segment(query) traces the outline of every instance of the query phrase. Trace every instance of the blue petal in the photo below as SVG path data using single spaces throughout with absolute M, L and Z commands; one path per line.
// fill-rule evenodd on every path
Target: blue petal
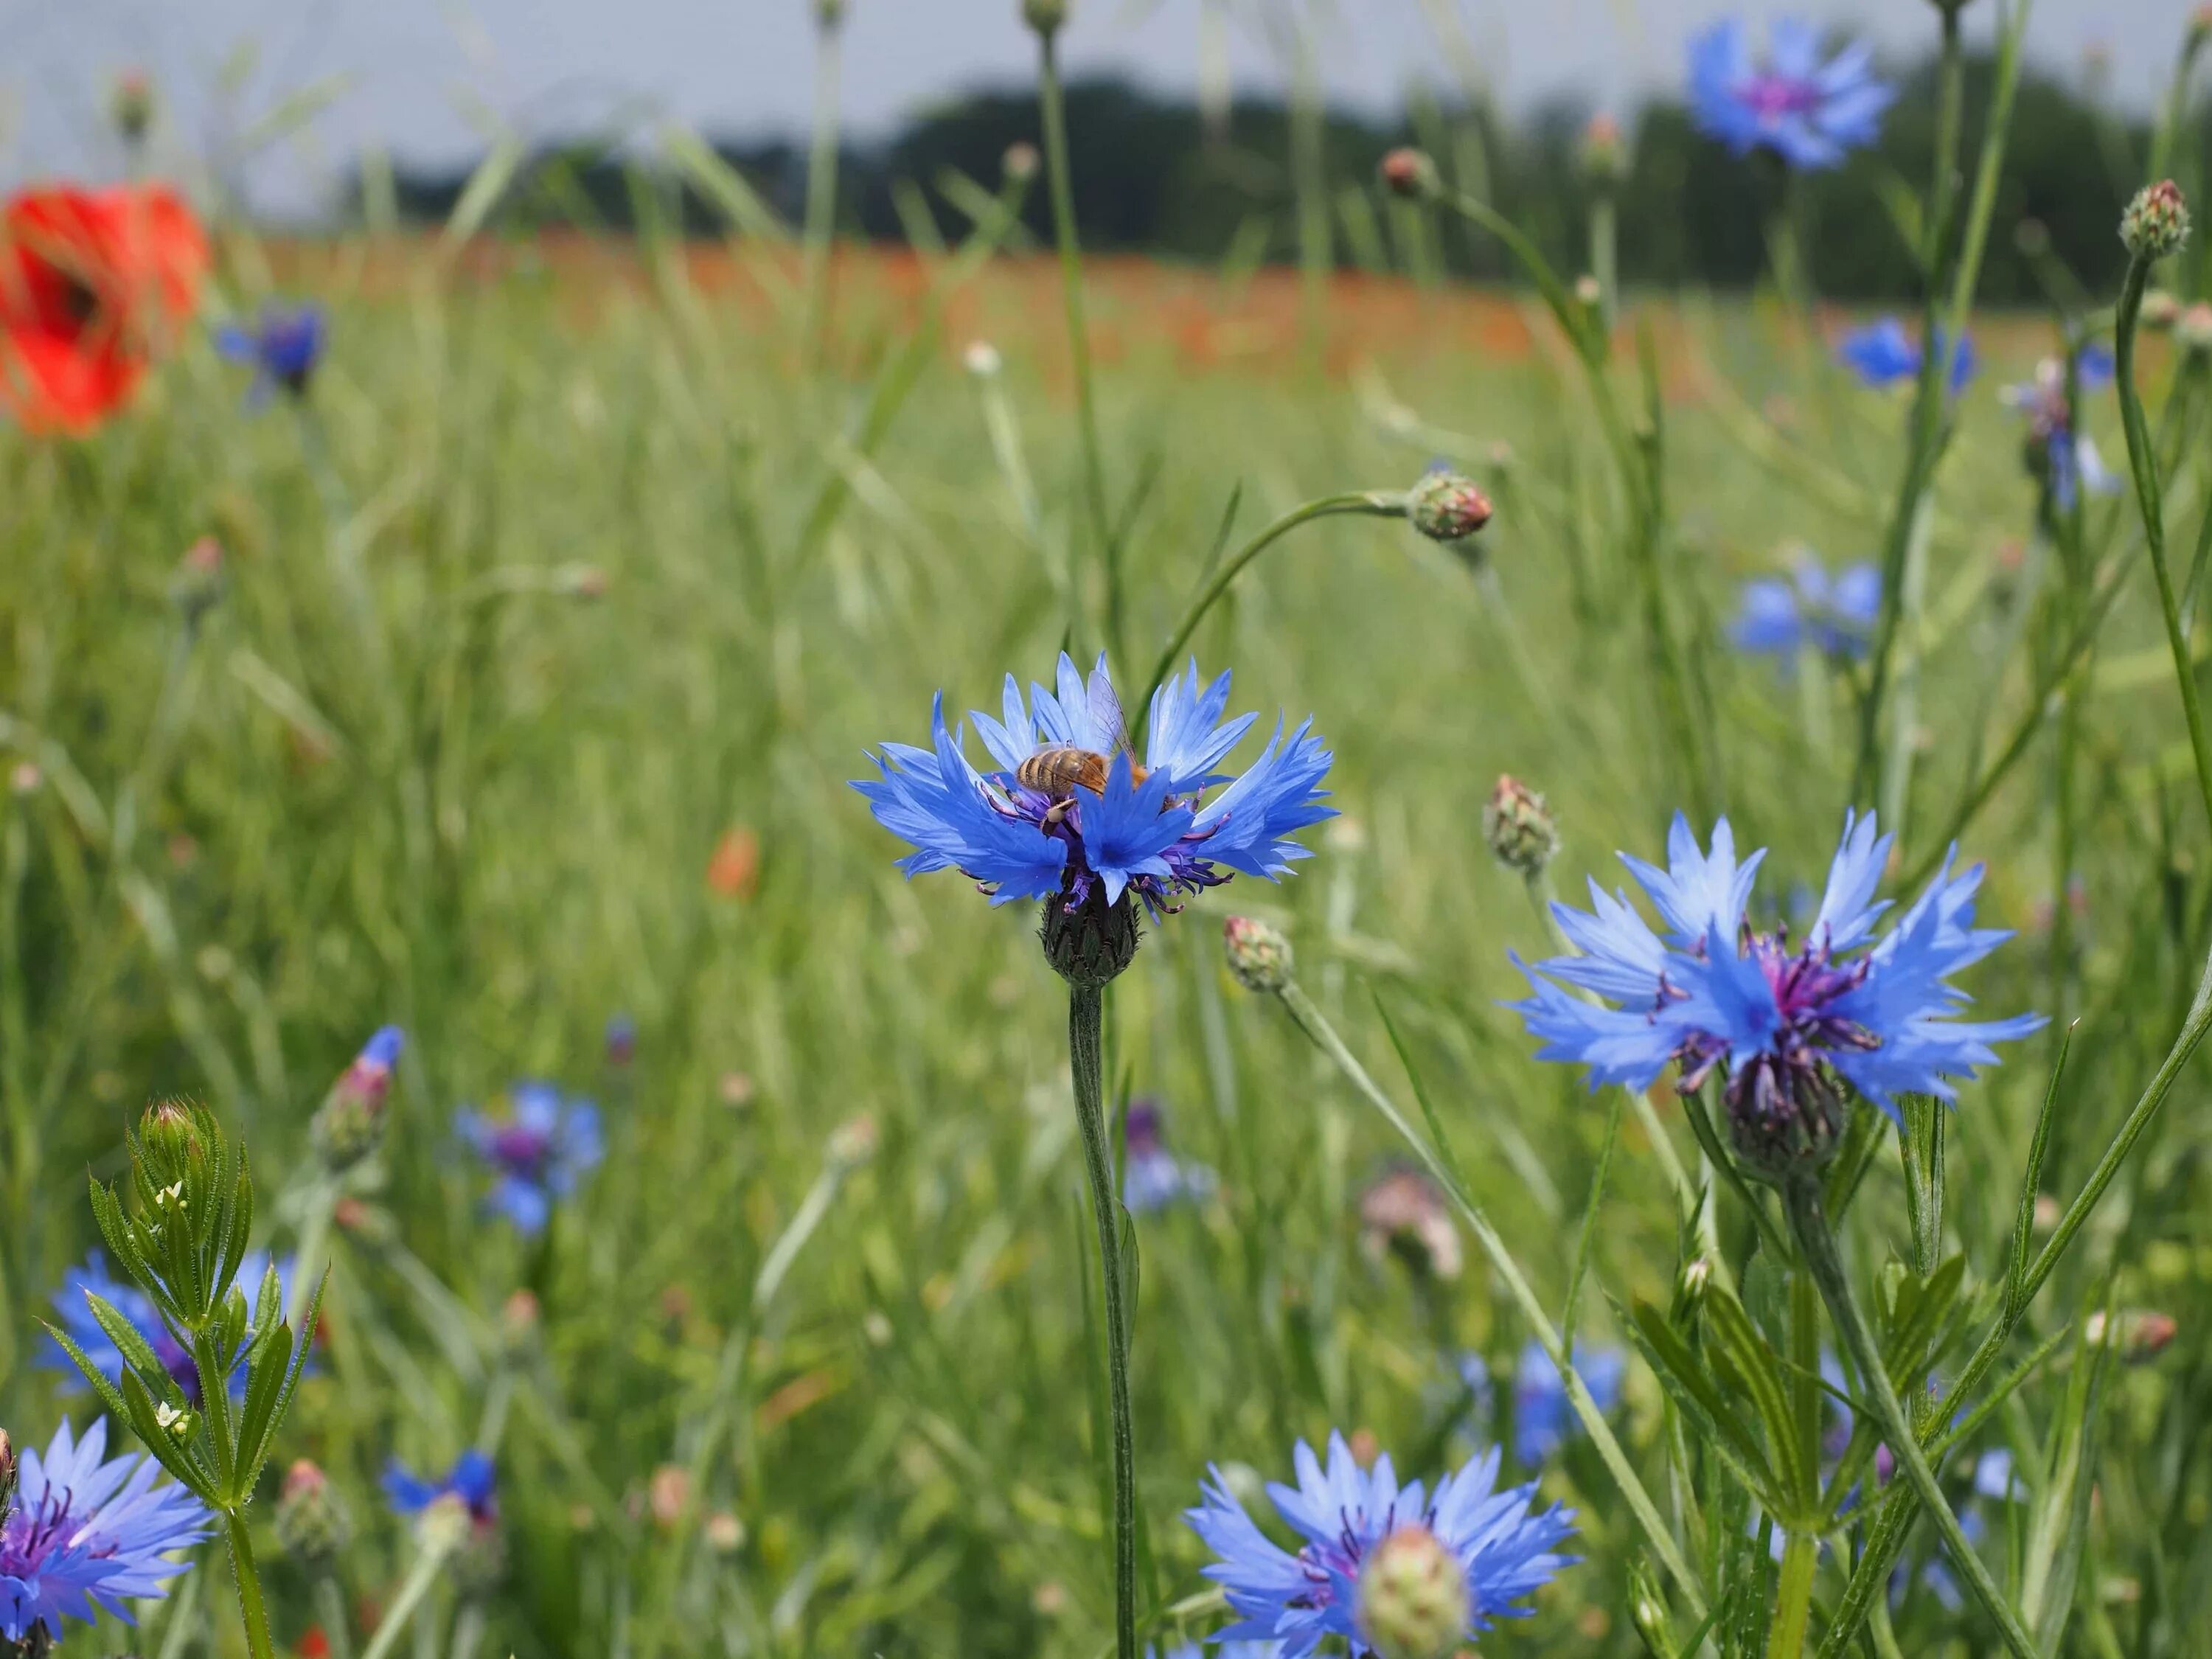
M 1206 834 L 1202 856 L 1240 872 L 1276 880 L 1288 872 L 1292 862 L 1310 855 L 1310 850 L 1286 838 L 1295 832 L 1336 814 L 1323 804 L 1328 793 L 1320 788 L 1334 757 L 1312 732 L 1310 718 L 1284 741 L 1280 722 L 1266 749 L 1244 773 L 1195 814 L 1195 829 Z

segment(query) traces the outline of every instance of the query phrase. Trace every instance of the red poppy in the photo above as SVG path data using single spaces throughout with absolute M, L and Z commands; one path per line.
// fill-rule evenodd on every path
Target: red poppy
M 9 200 L 0 222 L 0 404 L 31 432 L 88 433 L 128 399 L 149 362 L 171 343 L 191 312 L 210 258 L 206 236 L 188 206 L 173 191 L 156 185 L 85 191 L 66 186 L 29 190 Z

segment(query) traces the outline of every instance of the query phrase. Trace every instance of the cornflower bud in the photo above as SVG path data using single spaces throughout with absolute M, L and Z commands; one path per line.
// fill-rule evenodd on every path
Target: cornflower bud
M 1413 1522 L 1390 1534 L 1370 1553 L 1358 1578 L 1357 1622 L 1365 1641 L 1381 1659 L 1449 1659 L 1464 1637 L 1470 1612 L 1469 1591 L 1463 1565 L 1426 1525 Z
M 110 92 L 109 108 L 110 120 L 126 145 L 135 149 L 143 142 L 151 127 L 155 109 L 152 83 L 144 72 L 132 69 L 118 76 Z
M 2178 1321 L 2171 1315 L 2151 1310 L 2123 1310 L 2108 1322 L 2102 1310 L 2091 1315 L 2085 1326 L 2085 1339 L 2093 1346 L 2111 1343 L 2125 1364 L 2139 1364 L 2156 1357 L 2171 1345 L 2179 1331 Z
M 221 544 L 212 536 L 203 536 L 191 545 L 180 559 L 171 585 L 171 597 L 188 625 L 196 623 L 221 599 L 223 586 L 223 550 Z
M 331 1487 L 325 1472 L 312 1461 L 301 1460 L 293 1463 L 285 1478 L 273 1521 L 280 1546 L 288 1553 L 312 1564 L 325 1564 L 343 1552 L 352 1539 L 352 1524 L 349 1510 Z
M 2165 289 L 2153 289 L 2145 292 L 2139 313 L 2139 322 L 2143 328 L 2156 332 L 2166 332 L 2172 330 L 2182 313 L 2182 304 L 2173 294 Z
M 1042 39 L 1049 39 L 1066 25 L 1069 11 L 1068 0 L 1022 0 L 1022 16 L 1028 27 Z
M 1073 902 L 1057 895 L 1043 900 L 1040 938 L 1049 965 L 1073 986 L 1101 987 L 1111 981 L 1131 964 L 1141 937 L 1132 896 L 1126 890 L 1117 902 L 1107 903 L 1102 884 L 1095 883 L 1083 899 Z
M 404 1035 L 397 1026 L 386 1026 L 375 1032 L 337 1081 L 311 1124 L 311 1139 L 326 1171 L 340 1174 L 374 1153 L 381 1144 L 386 1125 L 386 1104 L 392 1075 L 404 1043 Z
M 2199 356 L 2212 355 L 2212 302 L 2198 301 L 2185 307 L 2176 320 L 2173 331 L 2176 343 L 2186 352 Z
M 1502 775 L 1484 805 L 1482 822 L 1485 839 L 1500 864 L 1531 880 L 1538 878 L 1559 849 L 1559 837 L 1556 822 L 1544 797 L 1510 775 Z
M 826 33 L 837 29 L 843 22 L 846 12 L 845 0 L 815 0 L 814 13 L 817 27 Z
M 1447 544 L 1462 541 L 1480 531 L 1492 516 L 1492 502 L 1472 480 L 1451 471 L 1440 470 L 1427 473 L 1407 495 L 1407 516 L 1416 531 L 1432 540 Z
M 829 1161 L 844 1170 L 853 1169 L 870 1160 L 878 1148 L 879 1134 L 873 1118 L 864 1113 L 848 1121 L 833 1131 L 828 1142 L 827 1153 Z
M 2138 260 L 2149 261 L 2166 257 L 2179 249 L 2189 232 L 2189 217 L 2186 203 L 2178 185 L 2169 179 L 2145 187 L 2132 200 L 2121 220 L 2120 236 L 2130 254 Z
M 1002 172 L 1006 179 L 1024 184 L 1035 178 L 1041 167 L 1041 155 L 1036 145 L 1027 141 L 1017 141 L 1008 146 L 1002 157 Z
M 1439 1189 L 1426 1174 L 1408 1167 L 1392 1170 L 1375 1181 L 1360 1196 L 1363 1249 L 1376 1262 L 1395 1255 L 1418 1280 L 1455 1281 L 1463 1269 L 1463 1255 L 1459 1237 Z
M 1674 1659 L 1677 1645 L 1668 1617 L 1663 1594 L 1648 1561 L 1639 1558 L 1631 1567 L 1628 1591 L 1628 1602 L 1631 1622 L 1653 1659 Z
M 1231 915 L 1223 924 L 1225 956 L 1232 975 L 1249 991 L 1279 994 L 1291 981 L 1294 960 L 1291 942 L 1280 931 L 1257 919 Z
M 1406 200 L 1431 200 L 1441 191 L 1441 179 L 1434 161 L 1425 151 L 1411 147 L 1401 147 L 1390 150 L 1381 161 L 1379 171 L 1382 181 L 1391 194 Z
M 1581 139 L 1579 160 L 1584 174 L 1594 183 L 1603 187 L 1619 184 L 1626 175 L 1628 156 L 1622 131 L 1616 119 L 1602 112 L 1592 116 L 1585 127 Z

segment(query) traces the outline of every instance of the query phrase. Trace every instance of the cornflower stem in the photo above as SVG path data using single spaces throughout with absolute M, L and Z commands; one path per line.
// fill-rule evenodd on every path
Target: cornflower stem
M 1893 1387 L 1879 1346 L 1857 1304 L 1826 1217 L 1820 1182 L 1817 1178 L 1799 1176 L 1784 1185 L 1784 1206 L 1805 1263 L 1859 1372 L 1862 1389 L 1870 1400 L 1886 1439 L 1942 1539 L 1954 1566 L 1996 1624 L 2013 1659 L 2038 1659 L 2038 1650 L 1968 1540 L 1942 1492 L 1912 1425 Z
M 396 1596 L 380 1623 L 361 1659 L 386 1659 L 396 1646 L 441 1570 L 453 1546 L 440 1538 L 425 1538 Z
M 1129 1380 L 1130 1322 L 1121 1243 L 1121 1208 L 1115 1182 L 1111 1136 L 1104 1113 L 1102 1060 L 1103 1015 L 1103 987 L 1070 984 L 1069 1037 L 1072 1080 L 1101 1259 L 1106 1328 L 1113 1492 L 1113 1543 L 1117 1659 L 1137 1659 L 1135 1601 L 1137 1486 Z
M 1607 183 L 1597 191 L 1589 210 L 1588 230 L 1592 274 L 1599 284 L 1601 319 L 1609 331 L 1617 323 L 1619 309 L 1617 207 L 1613 186 Z
M 296 1329 L 319 1275 L 315 1267 L 328 1247 L 337 1194 L 331 1180 L 318 1179 L 307 1198 L 305 1213 L 298 1233 L 296 1262 L 291 1292 L 283 1315 Z
M 1530 1328 L 1560 1375 L 1568 1401 L 1645 1534 L 1652 1553 L 1679 1588 L 1693 1618 L 1703 1619 L 1706 1612 L 1702 1589 L 1601 1411 L 1573 1366 L 1571 1353 L 1499 1234 L 1461 1182 L 1369 1074 L 1297 981 L 1289 979 L 1277 993 L 1292 1019 L 1410 1147 L 1472 1231 Z
M 274 1659 L 264 1600 L 244 1514 L 240 1509 L 234 1507 L 225 1514 L 226 1537 L 232 1561 L 248 1652 L 252 1659 Z
M 349 1610 L 346 1607 L 343 1589 L 334 1571 L 325 1570 L 316 1577 L 313 1593 L 318 1613 L 332 1659 L 352 1659 L 353 1647 Z
M 1784 1551 L 1780 1566 L 1777 1600 L 1765 1650 L 1766 1659 L 1799 1659 L 1809 1621 L 1813 1589 L 1819 1558 L 1818 1534 L 1793 1529 L 1785 1530 Z
M 1309 501 L 1273 520 L 1221 564 L 1191 601 L 1157 661 L 1139 704 L 1133 735 L 1140 740 L 1144 735 L 1152 696 L 1173 671 L 1175 660 L 1214 605 L 1224 595 L 1243 569 L 1289 532 L 1310 522 L 1332 515 L 1346 514 L 1385 518 L 1403 518 L 1407 511 L 1403 496 L 1395 491 L 1346 492 Z
M 2212 826 L 2212 741 L 2208 739 L 2187 638 L 2167 558 L 2158 465 L 2136 382 L 2136 349 L 2141 307 L 2152 262 L 2139 255 L 2130 259 L 2118 309 L 2115 329 L 2116 380 L 2130 468 L 2155 580 L 2208 822 Z
M 838 110 L 842 31 L 836 21 L 824 21 L 818 28 L 812 130 L 808 168 L 804 234 L 803 310 L 800 333 L 802 358 L 810 368 L 820 363 L 826 341 L 830 253 L 836 203 L 839 156 Z
M 1054 33 L 1040 33 L 1039 106 L 1048 185 L 1054 216 L 1077 404 L 1086 498 L 1097 556 L 1106 580 L 1107 645 L 1119 658 L 1125 617 L 1120 554 L 1107 495 L 1094 396 L 1084 301 L 1081 258 L 1074 208 L 1064 106 Z

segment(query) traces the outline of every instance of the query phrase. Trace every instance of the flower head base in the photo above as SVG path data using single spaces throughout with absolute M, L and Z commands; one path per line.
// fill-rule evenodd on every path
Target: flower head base
M 1441 192 L 1441 179 L 1433 159 L 1425 151 L 1409 147 L 1402 147 L 1389 151 L 1379 166 L 1379 175 L 1386 189 L 1393 195 L 1405 200 L 1432 200 Z
M 1294 954 L 1290 940 L 1282 932 L 1264 921 L 1245 916 L 1227 917 L 1224 926 L 1224 954 L 1231 974 L 1246 990 L 1263 994 L 1280 993 L 1290 982 L 1294 970 Z
M 0 1521 L 0 1639 L 39 1652 L 59 1637 L 64 1617 L 91 1622 L 104 1610 L 129 1623 L 131 1601 L 160 1595 L 185 1564 L 167 1558 L 208 1536 L 207 1513 L 182 1487 L 156 1481 L 157 1467 L 151 1458 L 127 1456 L 105 1461 L 106 1422 L 97 1419 L 79 1440 L 64 1422 L 44 1453 L 23 1450 L 16 1474 L 15 1505 Z
M 1796 557 L 1789 579 L 1758 578 L 1744 584 L 1730 636 L 1739 650 L 1772 657 L 1787 667 L 1808 648 L 1834 660 L 1863 655 L 1880 613 L 1881 572 L 1872 563 L 1854 564 L 1833 577 L 1808 549 Z
M 1531 880 L 1540 877 L 1559 848 L 1559 827 L 1543 796 L 1510 775 L 1501 775 L 1485 805 L 1482 820 L 1485 839 L 1500 864 Z
M 1879 939 L 1875 929 L 1889 904 L 1873 898 L 1893 842 L 1878 836 L 1875 817 L 1848 817 L 1818 912 L 1801 946 L 1782 932 L 1754 933 L 1745 915 L 1761 852 L 1739 864 L 1727 820 L 1717 823 L 1707 853 L 1679 814 L 1670 832 L 1668 870 L 1621 856 L 1665 921 L 1665 933 L 1653 931 L 1623 894 L 1608 895 L 1591 882 L 1591 913 L 1555 903 L 1553 915 L 1581 953 L 1547 960 L 1528 972 L 1534 995 L 1514 1006 L 1544 1043 L 1539 1057 L 1587 1064 L 1592 1082 L 1644 1090 L 1674 1064 L 1684 1092 L 1722 1076 L 1735 1146 L 1756 1172 L 1778 1177 L 1820 1162 L 1832 1149 L 1847 1087 L 1896 1118 L 1896 1096 L 1911 1091 L 1955 1100 L 1954 1081 L 1996 1060 L 1991 1043 L 2025 1036 L 2045 1023 L 2037 1016 L 1976 1024 L 1953 1018 L 1966 1000 L 1948 976 L 1986 956 L 2010 934 L 1972 926 L 1979 866 L 1953 876 L 1949 864 Z M 1566 987 L 1593 993 L 1613 1006 L 1571 994 Z
M 1424 1524 L 1413 1522 L 1385 1536 L 1368 1557 L 1358 1577 L 1356 1622 L 1361 1637 L 1379 1659 L 1450 1659 L 1466 1631 L 1470 1608 L 1466 1575 L 1457 1557 Z
M 1044 945 L 1054 969 L 1076 983 L 1102 983 L 1126 968 L 1138 942 L 1134 898 L 1155 918 L 1178 908 L 1180 896 L 1224 884 L 1238 873 L 1277 879 L 1308 852 L 1289 836 L 1332 815 L 1320 787 L 1332 757 L 1305 723 L 1285 738 L 1281 727 L 1240 776 L 1220 771 L 1222 763 L 1255 723 L 1254 714 L 1224 720 L 1230 677 L 1201 686 L 1195 667 L 1167 681 L 1152 697 L 1145 761 L 1134 757 L 1103 657 L 1087 680 L 1063 653 L 1054 692 L 1033 684 L 1026 703 L 1012 675 L 1006 681 L 1001 719 L 978 712 L 970 716 L 999 770 L 980 772 L 964 754 L 963 733 L 946 726 L 940 695 L 933 711 L 933 749 L 886 744 L 878 763 L 881 777 L 855 782 L 878 822 L 915 848 L 898 865 L 909 876 L 955 867 L 975 880 L 993 902 L 1045 899 Z
M 1360 1212 L 1363 1245 L 1370 1259 L 1379 1262 L 1389 1255 L 1397 1257 L 1418 1281 L 1455 1280 L 1464 1267 L 1461 1243 L 1442 1194 L 1433 1181 L 1419 1170 L 1405 1168 L 1389 1171 L 1372 1183 L 1361 1197 Z
M 1125 1158 L 1122 1202 L 1132 1215 L 1154 1212 L 1180 1203 L 1200 1203 L 1212 1194 L 1218 1183 L 1215 1172 L 1205 1165 L 1177 1158 L 1166 1146 L 1160 1107 L 1155 1100 L 1141 1099 L 1131 1103 L 1123 1122 Z
M 250 366 L 254 372 L 248 400 L 258 404 L 279 389 L 296 398 L 306 395 L 327 340 L 325 313 L 313 304 L 296 307 L 271 306 L 264 309 L 258 321 L 249 328 L 230 324 L 217 330 L 214 338 L 217 351 L 228 360 Z
M 1428 472 L 1407 495 L 1407 515 L 1415 530 L 1429 539 L 1448 544 L 1459 543 L 1476 534 L 1489 522 L 1494 512 L 1490 500 L 1472 480 L 1441 468 Z
M 2190 221 L 2186 203 L 2179 188 L 2171 179 L 2147 186 L 2136 194 L 2124 214 L 2119 234 L 2129 253 L 2137 261 L 2148 262 L 2166 257 L 2179 250 L 2189 233 Z
M 1691 42 L 1689 91 L 1698 127 L 1741 156 L 1765 148 L 1794 167 L 1815 170 L 1837 166 L 1850 150 L 1871 145 L 1879 135 L 1881 119 L 1896 93 L 1872 74 L 1870 47 L 1857 41 L 1823 62 L 1818 30 L 1800 20 L 1777 19 L 1769 27 L 1769 52 L 1763 61 L 1754 58 L 1744 22 L 1732 18 L 1717 22 Z
M 1418 1481 L 1401 1486 L 1387 1453 L 1364 1470 L 1340 1435 L 1331 1435 L 1326 1467 L 1303 1441 L 1294 1450 L 1297 1486 L 1271 1485 L 1267 1492 L 1280 1517 L 1302 1540 L 1295 1556 L 1266 1537 L 1240 1505 L 1219 1468 L 1210 1468 L 1200 1505 L 1186 1512 L 1186 1521 L 1219 1559 L 1205 1574 L 1222 1585 L 1239 1622 L 1214 1634 L 1213 1641 L 1280 1641 L 1279 1659 L 1301 1659 L 1332 1635 L 1359 1652 L 1370 1649 L 1362 1593 L 1370 1560 L 1406 1528 L 1425 1531 L 1455 1568 L 1465 1599 L 1458 1638 L 1480 1632 L 1497 1618 L 1525 1611 L 1516 1607 L 1572 1561 L 1554 1550 L 1571 1532 L 1572 1516 L 1559 1509 L 1535 1510 L 1534 1486 L 1497 1491 L 1499 1457 L 1495 1449 L 1437 1482 L 1431 1494 Z M 1390 1596 L 1417 1576 L 1419 1546 L 1409 1542 L 1389 1553 L 1407 1558 L 1377 1577 L 1392 1580 Z
M 506 1115 L 494 1117 L 464 1109 L 456 1121 L 460 1133 L 497 1177 L 488 1201 L 520 1231 L 534 1235 L 544 1228 L 556 1200 L 570 1195 L 605 1153 L 598 1109 L 590 1101 L 568 1098 L 550 1084 L 525 1081 L 510 1090 Z
M 418 1477 L 395 1459 L 387 1464 L 381 1483 L 393 1510 L 400 1515 L 422 1518 L 442 1502 L 451 1502 L 475 1530 L 484 1530 L 495 1525 L 498 1516 L 494 1461 L 486 1452 L 472 1449 L 463 1453 L 446 1474 L 434 1480 Z
M 1022 0 L 1021 9 L 1024 21 L 1033 32 L 1048 40 L 1057 33 L 1066 23 L 1069 12 L 1069 0 Z

